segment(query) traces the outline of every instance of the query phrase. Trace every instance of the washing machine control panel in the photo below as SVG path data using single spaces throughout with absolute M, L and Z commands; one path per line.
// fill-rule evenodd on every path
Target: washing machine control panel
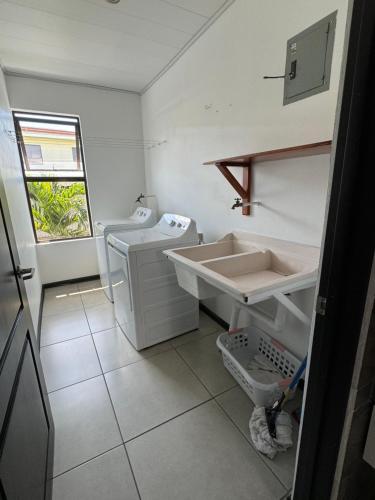
M 180 235 L 187 230 L 191 222 L 191 219 L 186 217 L 175 214 L 165 213 L 161 218 L 157 225 L 160 230 L 165 233 L 174 236 Z
M 150 216 L 151 212 L 151 209 L 144 207 L 138 207 L 133 215 L 138 219 L 144 219 Z

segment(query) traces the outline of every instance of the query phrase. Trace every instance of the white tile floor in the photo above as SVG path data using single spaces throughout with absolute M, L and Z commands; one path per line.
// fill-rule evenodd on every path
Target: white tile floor
M 140 352 L 136 351 L 116 325 L 112 309 L 100 287 L 99 280 L 46 290 L 44 306 L 41 342 L 41 356 L 56 429 L 53 500 L 177 500 L 226 500 L 230 499 L 265 500 L 278 500 L 284 497 L 291 484 L 294 464 L 294 449 L 271 461 L 259 455 L 252 447 L 247 426 L 253 405 L 223 367 L 215 342 L 220 326 L 202 312 L 200 329 Z

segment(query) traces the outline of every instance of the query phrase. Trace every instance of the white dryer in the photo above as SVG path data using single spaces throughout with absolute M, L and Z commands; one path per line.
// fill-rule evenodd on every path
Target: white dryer
M 152 228 L 122 233 L 110 234 L 108 238 L 110 269 L 116 318 L 122 330 L 137 350 L 153 345 L 197 328 L 199 320 L 198 301 L 183 289 L 179 287 L 174 266 L 163 254 L 162 250 L 198 244 L 198 236 L 195 222 L 188 218 L 173 214 L 164 214 L 156 225 Z
M 108 234 L 113 233 L 127 231 L 143 228 L 151 227 L 155 225 L 157 221 L 155 211 L 144 207 L 138 207 L 132 215 L 128 218 L 99 221 L 95 221 L 94 227 L 95 229 L 97 256 L 101 282 L 103 290 L 110 301 L 113 302 L 113 296 L 111 284 L 109 277 L 109 259 L 107 242 Z

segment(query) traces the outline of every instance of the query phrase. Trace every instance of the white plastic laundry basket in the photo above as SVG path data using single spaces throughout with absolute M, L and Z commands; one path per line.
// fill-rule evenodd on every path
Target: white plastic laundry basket
M 269 361 L 273 364 L 283 377 L 292 377 L 300 365 L 300 361 L 289 352 L 278 342 L 273 339 L 264 332 L 254 327 L 243 329 L 240 333 L 230 335 L 227 333 L 222 333 L 217 340 L 217 345 L 222 353 L 224 365 L 241 386 L 242 388 L 257 406 L 271 406 L 276 399 L 281 396 L 281 390 L 278 383 L 268 384 L 264 384 L 254 380 L 246 368 L 251 360 L 259 353 L 263 355 Z

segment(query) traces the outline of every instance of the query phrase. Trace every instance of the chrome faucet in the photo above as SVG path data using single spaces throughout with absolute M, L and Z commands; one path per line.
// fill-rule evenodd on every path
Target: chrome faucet
M 155 195 L 149 195 L 141 193 L 140 194 L 137 198 L 136 197 L 135 203 L 139 203 L 142 204 L 142 200 L 145 198 L 155 197 Z
M 235 208 L 251 206 L 260 206 L 263 204 L 259 201 L 249 202 L 241 202 L 241 198 L 234 198 L 235 202 L 232 206 L 231 209 L 234 210 Z

